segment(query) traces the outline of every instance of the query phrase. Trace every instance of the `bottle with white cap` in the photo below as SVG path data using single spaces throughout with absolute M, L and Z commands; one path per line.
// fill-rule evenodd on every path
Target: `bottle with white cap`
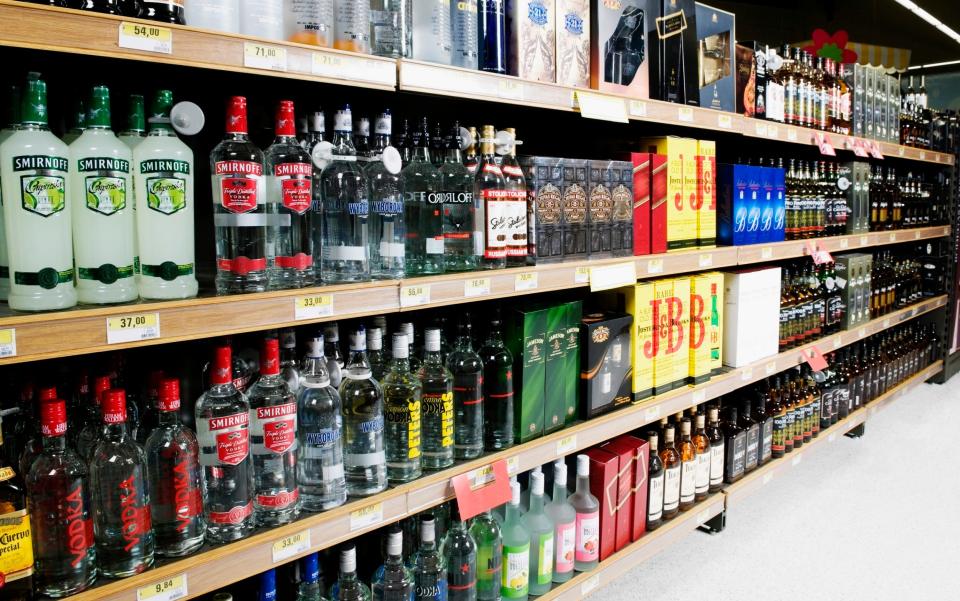
M 392 127 L 392 117 L 389 110 L 385 110 L 376 117 L 374 124 L 373 143 L 370 153 L 370 159 L 364 168 L 369 188 L 370 208 L 369 226 L 370 230 L 370 243 L 371 277 L 376 280 L 399 279 L 405 275 L 405 251 L 406 231 L 404 209 L 404 188 L 400 174 L 402 162 L 399 152 L 391 145 Z
M 339 580 L 331 588 L 329 596 L 340 601 L 369 601 L 371 597 L 371 590 L 357 578 L 356 547 L 351 544 L 341 550 L 340 557 Z
M 506 509 L 506 515 L 502 530 L 503 546 L 502 577 L 501 594 L 504 599 L 521 600 L 526 600 L 529 592 L 530 544 L 530 533 L 523 521 L 520 510 L 520 483 L 512 482 L 511 487 L 511 499 Z
M 402 556 L 403 544 L 403 531 L 398 529 L 388 533 L 386 549 L 386 557 L 382 576 L 374 581 L 372 585 L 373 598 L 378 601 L 410 601 L 414 589 L 412 576 L 409 570 L 404 564 Z
M 576 571 L 585 571 L 595 568 L 599 563 L 599 545 L 600 541 L 599 522 L 599 503 L 596 497 L 590 493 L 590 459 L 588 455 L 582 454 L 577 456 L 577 479 L 575 492 L 568 497 L 569 502 L 576 512 L 575 545 L 574 559 Z
M 386 376 L 389 365 L 389 360 L 387 354 L 383 352 L 382 341 L 384 329 L 376 326 L 367 329 L 367 356 L 370 363 L 374 379 L 381 381 Z
M 576 512 L 568 501 L 566 485 L 567 479 L 567 465 L 561 457 L 553 465 L 554 471 L 553 494 L 552 501 L 546 506 L 545 511 L 554 524 L 554 566 L 552 582 L 557 583 L 567 582 L 573 576 L 574 568 L 575 537 L 576 527 Z
M 418 371 L 421 365 L 421 361 L 417 352 L 416 346 L 415 331 L 414 324 L 411 322 L 405 322 L 400 324 L 400 331 L 407 334 L 409 349 L 408 359 L 409 359 L 412 371 Z
M 339 330 L 337 322 L 331 322 L 324 327 L 323 334 L 325 342 L 324 354 L 327 360 L 327 366 L 331 384 L 334 388 L 339 388 L 342 378 L 342 374 L 345 363 L 340 347 Z
M 522 516 L 522 521 L 530 535 L 529 578 L 529 591 L 531 595 L 541 595 L 549 591 L 552 585 L 554 550 L 554 525 L 552 520 L 544 511 L 544 477 L 542 473 L 533 473 L 530 478 L 530 504 L 528 512 Z
M 350 335 L 350 358 L 339 389 L 344 419 L 344 464 L 348 494 L 352 496 L 368 496 L 383 491 L 387 484 L 387 471 L 385 461 L 383 395 L 380 385 L 372 376 L 372 372 L 366 357 L 366 337 L 363 327 Z
M 446 571 L 436 541 L 436 534 L 435 521 L 432 515 L 428 514 L 421 518 L 419 527 L 420 533 L 420 547 L 415 556 L 413 563 L 415 597 L 417 601 L 444 601 L 447 597 L 447 588 Z
M 533 489 L 532 485 L 528 485 L 527 489 L 522 491 L 521 496 L 521 502 L 520 506 L 522 514 L 526 514 L 530 507 L 530 501 Z M 535 474 L 543 475 L 542 466 L 538 465 L 531 469 L 528 475 L 528 479 Z M 544 501 L 545 505 L 550 503 L 550 495 L 544 493 Z
M 419 379 L 411 372 L 408 359 L 409 347 L 406 334 L 394 333 L 392 340 L 392 359 L 389 372 L 382 382 L 384 402 L 386 458 L 388 480 L 394 484 L 408 482 L 420 476 L 422 472 L 421 461 L 421 401 L 422 389 Z
M 453 465 L 454 457 L 453 375 L 441 361 L 440 328 L 427 328 L 424 335 L 425 339 L 424 361 L 418 373 L 422 388 L 422 400 L 421 405 L 422 427 L 423 466 L 427 469 L 441 469 Z

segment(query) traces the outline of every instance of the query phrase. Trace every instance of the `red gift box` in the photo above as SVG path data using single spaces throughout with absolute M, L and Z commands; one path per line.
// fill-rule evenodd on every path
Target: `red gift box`
M 633 492 L 634 458 L 635 448 L 627 442 L 617 438 L 600 444 L 600 448 L 617 456 L 618 462 L 616 510 L 615 523 L 615 550 L 619 551 L 629 544 L 631 539 L 634 506 L 632 502 Z
M 633 457 L 632 494 L 631 501 L 633 505 L 632 517 L 633 521 L 631 531 L 631 541 L 636 541 L 646 533 L 646 527 L 648 488 L 649 446 L 647 441 L 628 435 L 622 435 L 615 440 L 621 441 L 633 449 Z
M 591 494 L 598 499 L 600 507 L 599 515 L 600 521 L 600 561 L 604 560 L 615 552 L 616 526 L 616 515 L 618 492 L 618 485 L 619 457 L 601 448 L 592 448 L 585 452 L 590 461 L 590 486 Z

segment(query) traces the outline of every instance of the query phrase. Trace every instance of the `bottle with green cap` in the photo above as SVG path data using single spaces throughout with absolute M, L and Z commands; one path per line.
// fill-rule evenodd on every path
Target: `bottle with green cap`
M 144 96 L 137 94 L 130 94 L 125 129 L 120 132 L 117 137 L 129 147 L 133 151 L 144 140 L 146 135 L 145 114 L 145 105 Z
M 107 86 L 94 86 L 88 104 L 86 128 L 81 136 L 70 145 L 71 202 L 73 213 L 75 263 L 77 270 L 77 292 L 79 302 L 90 304 L 108 304 L 132 301 L 139 297 L 135 277 L 134 219 L 131 168 L 132 154 L 128 146 L 117 138 L 111 127 L 110 94 Z
M 1 99 L 2 105 L 2 121 L 0 121 L 0 145 L 14 133 L 19 126 L 20 116 L 21 88 L 16 85 L 6 85 Z M 10 281 L 8 256 L 5 237 L 2 204 L 2 180 L 0 180 L 0 301 L 6 301 L 9 291 Z
M 46 83 L 37 74 L 31 73 L 22 92 L 20 126 L 0 146 L 0 181 L 3 187 L 3 208 L 11 283 L 8 302 L 11 309 L 23 311 L 58 310 L 74 306 L 77 301 L 74 279 L 71 209 L 67 201 L 70 184 L 68 180 L 69 154 L 68 147 L 49 130 L 48 123 Z
M 86 127 L 86 107 L 84 99 L 80 96 L 75 98 L 73 108 L 69 114 L 70 120 L 70 128 L 63 134 L 62 139 L 65 144 L 69 145 L 77 139 L 83 132 Z
M 173 93 L 169 90 L 159 90 L 153 98 L 150 109 L 149 134 L 134 150 L 133 163 L 137 207 L 136 216 L 140 262 L 139 292 L 143 299 L 178 299 L 196 296 L 198 291 L 194 260 L 194 156 L 192 150 L 178 138 L 171 124 L 170 113 L 173 103 Z

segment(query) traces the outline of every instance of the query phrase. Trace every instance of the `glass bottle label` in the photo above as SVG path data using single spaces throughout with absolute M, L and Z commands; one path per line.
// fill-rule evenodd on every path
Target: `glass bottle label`
M 65 208 L 65 178 L 61 176 L 49 175 L 23 175 L 21 179 L 21 191 L 22 207 L 26 210 L 45 217 L 58 213 Z
M 85 197 L 86 207 L 95 212 L 108 216 L 113 215 L 126 208 L 126 180 L 122 177 L 101 176 L 89 176 L 85 178 Z
M 478 544 L 477 559 L 477 568 L 478 572 L 477 585 L 478 593 L 482 592 L 487 594 L 489 598 L 493 598 L 494 590 L 501 588 L 502 554 L 500 545 L 496 545 L 492 544 Z
M 723 463 L 724 457 L 724 444 L 722 442 L 711 447 L 710 452 L 710 485 L 718 485 L 722 483 L 724 474 L 724 467 Z
M 681 502 L 689 502 L 694 500 L 698 461 L 695 457 L 692 461 L 683 461 L 681 465 L 680 498 Z
M 255 444 L 253 450 L 254 454 L 261 454 L 266 451 L 279 454 L 296 449 L 297 413 L 297 406 L 295 402 L 286 404 L 250 409 L 250 415 L 251 421 L 249 431 L 251 437 L 264 439 L 262 445 Z
M 323 459 L 331 452 L 332 448 L 340 438 L 341 434 L 341 428 L 325 428 L 312 432 L 308 432 L 303 435 L 303 444 L 300 449 L 301 457 L 307 459 Z
M 678 464 L 676 467 L 670 468 L 665 470 L 664 496 L 663 507 L 664 511 L 671 511 L 677 509 L 679 505 L 681 481 L 681 468 Z
M 704 493 L 708 491 L 710 479 L 711 456 L 709 452 L 698 453 L 696 459 L 695 493 L 699 494 Z
M 298 214 L 302 214 L 308 210 L 312 203 L 312 165 L 308 163 L 281 163 L 274 166 L 274 175 L 280 184 L 280 197 L 282 205 L 289 210 Z
M 171 177 L 146 178 L 146 186 L 147 196 L 146 203 L 148 208 L 165 215 L 171 215 L 186 208 L 186 179 Z
M 141 535 L 152 534 L 152 523 L 150 506 L 146 501 L 145 483 L 139 469 L 120 482 L 118 488 L 118 507 L 122 509 L 121 514 L 121 535 L 126 544 L 123 547 L 125 551 L 130 552 L 141 543 Z
M 540 535 L 538 543 L 538 570 L 536 575 L 537 583 L 541 585 L 550 584 L 552 580 L 554 548 L 555 541 L 553 532 Z
M 223 512 L 217 512 L 211 511 L 207 513 L 207 521 L 213 524 L 222 525 L 241 524 L 253 514 L 253 502 L 249 501 L 246 505 L 233 507 L 229 511 Z
M 488 189 L 482 191 L 482 197 L 485 210 L 485 217 L 486 221 L 485 228 L 485 238 L 484 257 L 490 259 L 505 258 L 507 254 L 508 222 L 511 200 L 509 191 L 498 189 Z
M 249 456 L 249 434 L 248 429 L 249 413 L 239 413 L 231 415 L 201 419 L 197 423 L 197 436 L 201 448 L 216 448 L 215 453 L 202 452 L 200 457 L 202 465 L 216 466 L 220 464 L 233 465 L 239 465 Z
M 504 562 L 502 574 L 502 593 L 504 598 L 527 598 L 529 587 L 529 543 L 522 545 L 515 546 L 504 545 L 503 549 L 504 555 Z
M 575 560 L 583 562 L 589 562 L 596 561 L 599 557 L 599 511 L 589 513 L 583 513 L 577 512 L 576 523 Z
M 185 532 L 190 527 L 194 520 L 202 511 L 202 492 L 194 483 L 196 465 L 193 455 L 185 454 L 182 459 L 173 464 L 171 472 L 154 484 L 157 498 L 153 506 L 157 508 L 157 515 L 153 516 L 155 522 L 166 521 L 174 523 L 177 532 Z
M 664 486 L 665 474 L 662 473 L 657 476 L 650 478 L 648 488 L 648 504 L 647 517 L 648 521 L 652 521 L 659 520 L 662 516 L 664 496 Z
M 574 570 L 574 556 L 576 540 L 576 521 L 565 524 L 557 524 L 555 530 L 555 536 L 554 540 L 555 548 L 555 569 L 557 573 L 566 573 Z
M 0 515 L 0 581 L 10 582 L 29 576 L 33 573 L 33 550 L 31 542 L 31 525 L 26 509 L 16 511 Z
M 760 458 L 764 462 L 771 457 L 773 436 L 773 425 L 774 419 L 768 418 L 763 422 L 762 435 L 762 439 L 760 451 Z
M 424 419 L 433 420 L 439 419 L 441 424 L 441 430 L 440 447 L 445 449 L 451 447 L 454 442 L 454 425 L 453 392 L 438 393 L 430 392 L 424 392 L 422 396 L 422 401 L 423 415 Z
M 215 175 L 219 180 L 220 202 L 224 209 L 232 213 L 244 213 L 256 210 L 259 200 L 258 195 L 259 185 L 262 174 L 262 165 L 256 162 L 248 161 L 220 161 L 215 164 Z

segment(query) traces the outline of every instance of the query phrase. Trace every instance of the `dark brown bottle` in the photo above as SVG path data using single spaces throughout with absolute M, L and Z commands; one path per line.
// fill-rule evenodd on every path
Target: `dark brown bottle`
M 771 457 L 775 459 L 783 457 L 785 453 L 785 438 L 787 434 L 787 411 L 782 399 L 782 394 L 781 381 L 778 375 L 774 380 L 774 384 L 769 389 L 770 402 L 768 406 L 768 413 L 772 418 L 772 426 Z
M 803 442 L 806 444 L 812 441 L 813 435 L 814 409 L 814 395 L 811 388 L 809 374 L 810 370 L 809 366 L 804 364 L 801 368 L 799 376 L 799 385 L 803 401 L 802 405 L 803 409 Z
M 658 444 L 659 436 L 656 431 L 651 431 L 646 435 L 649 446 L 647 518 L 646 525 L 647 531 L 652 531 L 659 527 L 663 520 L 664 485 L 665 474 L 663 464 L 658 452 Z
M 768 404 L 770 397 L 768 383 L 765 386 L 757 388 L 755 394 L 755 400 L 752 405 L 753 411 L 752 418 L 758 423 L 760 430 L 760 437 L 758 453 L 758 465 L 763 465 L 771 458 L 771 454 L 773 431 L 773 418 L 768 411 Z
M 725 449 L 725 482 L 729 484 L 739 481 L 745 473 L 746 453 L 746 443 L 747 433 L 738 426 L 738 412 L 736 407 L 732 406 L 725 407 L 726 417 L 722 425 Z
M 679 513 L 681 474 L 681 460 L 680 455 L 674 444 L 674 430 L 672 425 L 667 424 L 664 429 L 664 447 L 660 452 L 660 457 L 663 464 L 665 474 L 663 512 L 663 520 L 670 520 Z
M 759 461 L 760 447 L 760 426 L 753 418 L 751 412 L 751 404 L 749 399 L 744 399 L 741 403 L 738 413 L 738 427 L 746 433 L 746 453 L 744 463 L 744 473 L 751 473 L 757 466 Z
M 793 450 L 799 449 L 803 444 L 803 434 L 804 426 L 803 422 L 804 412 L 804 398 L 801 393 L 800 386 L 796 372 L 791 374 L 790 387 L 789 386 L 791 403 L 793 407 L 794 416 L 793 439 Z
M 706 432 L 710 445 L 710 464 L 709 493 L 719 492 L 723 488 L 724 482 L 724 478 L 725 440 L 719 424 L 719 410 L 716 406 L 712 406 L 707 409 L 708 418 Z

